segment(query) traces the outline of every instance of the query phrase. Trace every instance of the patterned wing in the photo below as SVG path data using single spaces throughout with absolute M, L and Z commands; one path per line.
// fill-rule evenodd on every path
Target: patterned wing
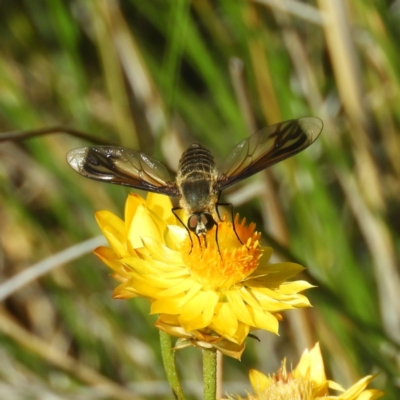
M 111 183 L 163 194 L 173 197 L 179 196 L 179 192 L 175 182 L 171 181 L 170 176 L 165 166 L 155 159 L 142 153 L 122 147 L 104 146 L 96 147 L 84 147 L 71 150 L 67 155 L 67 160 L 70 165 L 75 171 L 88 178 Z
M 323 123 L 319 118 L 311 117 L 307 117 L 283 122 L 268 127 L 252 135 L 238 144 L 227 157 L 224 162 L 215 187 L 215 191 L 220 191 L 270 166 L 296 154 L 309 146 L 316 140 L 323 128 Z

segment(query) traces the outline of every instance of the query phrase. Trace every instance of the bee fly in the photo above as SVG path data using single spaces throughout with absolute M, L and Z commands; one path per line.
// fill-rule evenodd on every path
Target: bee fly
M 216 226 L 216 240 L 218 226 L 213 216 L 215 210 L 219 218 L 218 206 L 223 205 L 229 206 L 234 217 L 231 203 L 219 203 L 219 197 L 222 190 L 258 172 L 303 150 L 314 142 L 322 130 L 323 124 L 319 118 L 308 117 L 279 123 L 268 127 L 250 136 L 235 146 L 224 161 L 220 170 L 217 170 L 212 153 L 200 144 L 194 143 L 182 154 L 175 180 L 171 180 L 170 176 L 165 166 L 157 160 L 143 153 L 125 148 L 109 146 L 83 147 L 72 150 L 67 154 L 67 161 L 74 170 L 88 178 L 162 194 L 179 198 L 179 206 L 171 209 L 189 232 L 193 232 L 200 241 L 201 236 L 205 239 L 207 231 Z M 182 208 L 189 217 L 186 226 L 174 212 Z M 236 236 L 240 240 L 233 225 Z

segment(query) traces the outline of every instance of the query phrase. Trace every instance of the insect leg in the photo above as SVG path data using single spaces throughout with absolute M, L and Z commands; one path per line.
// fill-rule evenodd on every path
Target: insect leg
M 222 257 L 218 241 L 218 224 L 215 224 L 216 231 L 215 232 L 215 239 L 217 246 L 218 252 L 222 260 Z M 204 243 L 204 247 L 207 248 L 207 243 L 206 234 L 201 234 L 202 238 L 203 236 Z M 197 237 L 199 241 L 200 247 L 201 248 L 202 248 L 201 245 L 200 236 L 196 234 Z
M 191 236 L 191 232 L 190 231 L 186 225 L 177 214 L 176 211 L 176 210 L 180 210 L 183 208 L 179 207 L 175 207 L 171 209 L 171 210 L 174 215 L 178 220 L 181 224 L 186 230 L 188 232 L 191 243 L 191 249 L 189 253 L 189 255 L 192 251 L 193 247 L 193 241 Z M 197 237 L 199 241 L 199 245 L 201 246 L 199 237 Z
M 219 245 L 218 240 L 218 224 L 215 224 L 216 230 L 215 235 L 215 239 L 217 246 L 218 252 L 222 260 L 222 256 L 221 254 Z
M 231 216 L 232 226 L 234 232 L 237 238 L 242 245 L 245 245 L 239 237 L 235 227 L 235 222 L 234 218 L 233 207 L 232 203 L 223 203 L 217 202 L 216 205 L 216 211 L 219 218 L 221 220 L 218 209 L 218 207 L 222 206 L 229 207 Z
M 221 192 L 218 193 L 218 198 L 216 203 L 215 205 L 215 209 L 218 217 L 220 221 L 222 221 L 219 211 L 218 207 L 220 204 L 222 205 L 225 203 L 220 203 Z

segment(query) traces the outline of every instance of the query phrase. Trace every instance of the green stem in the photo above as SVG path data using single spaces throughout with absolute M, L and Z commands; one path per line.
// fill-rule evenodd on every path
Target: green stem
M 216 398 L 216 350 L 207 350 L 203 349 L 203 370 L 204 392 L 204 400 L 215 400 Z
M 175 364 L 174 352 L 172 348 L 170 336 L 166 333 L 160 330 L 160 343 L 162 356 L 164 367 L 167 377 L 169 384 L 173 392 L 174 398 L 178 400 L 183 400 L 185 399 L 181 385 L 178 376 Z

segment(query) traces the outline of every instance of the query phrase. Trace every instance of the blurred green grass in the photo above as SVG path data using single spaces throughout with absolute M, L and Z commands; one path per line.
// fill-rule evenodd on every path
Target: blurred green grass
M 303 348 L 320 340 L 330 377 L 347 387 L 365 374 L 380 373 L 373 384 L 388 393 L 387 399 L 399 398 L 400 291 L 399 268 L 400 197 L 399 78 L 400 9 L 398 2 L 332 2 L 195 0 L 117 1 L 89 0 L 33 2 L 18 0 L 0 4 L 0 132 L 65 124 L 119 144 L 156 155 L 173 170 L 184 147 L 196 139 L 209 147 L 220 160 L 236 142 L 255 130 L 280 121 L 305 116 L 320 116 L 325 125 L 322 137 L 305 152 L 228 191 L 225 196 L 241 214 L 258 223 L 258 228 L 284 248 L 282 252 L 306 266 L 308 276 L 318 287 L 309 293 L 314 309 L 285 314 L 279 338 L 261 332 L 261 343 L 249 340 L 242 362 L 225 359 L 225 391 L 248 390 L 248 368 L 257 368 L 272 374 L 284 356 L 295 365 Z M 0 330 L 0 352 L 8 367 L 0 367 L 0 398 L 42 398 L 49 393 L 64 398 L 128 398 L 124 386 L 141 398 L 172 398 L 165 385 L 156 331 L 146 302 L 110 300 L 115 283 L 108 275 L 108 269 L 89 254 L 30 283 L 2 302 Z M 99 234 L 93 215 L 95 210 L 108 209 L 122 215 L 126 189 L 89 181 L 75 174 L 64 161 L 66 152 L 85 143 L 65 135 L 56 135 L 0 145 L 0 196 L 1 283 L 37 262 L 68 247 Z M 178 351 L 178 365 L 192 398 L 201 398 L 201 360 L 197 350 Z M 77 366 L 84 366 L 100 375 L 83 374 Z M 109 389 L 94 390 L 101 383 Z

